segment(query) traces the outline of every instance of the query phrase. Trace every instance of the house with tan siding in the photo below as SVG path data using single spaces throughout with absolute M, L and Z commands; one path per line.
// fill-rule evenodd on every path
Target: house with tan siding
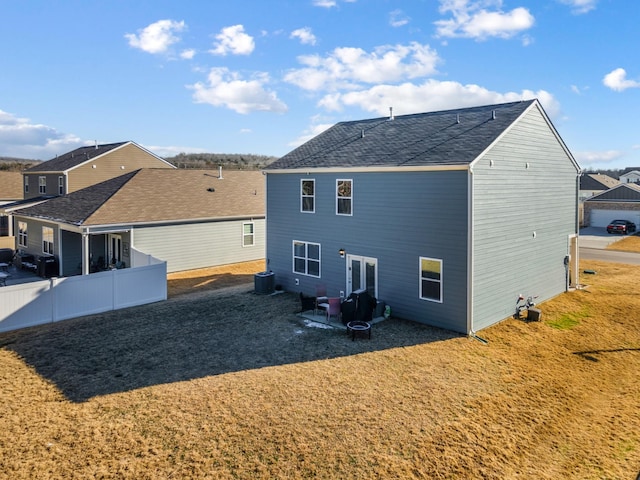
M 67 194 L 124 174 L 143 168 L 175 168 L 175 166 L 132 141 L 82 147 L 36 165 L 23 172 L 23 191 L 25 200 L 43 196 L 48 197 Z
M 260 171 L 219 171 L 164 168 L 142 168 L 67 194 L 55 197 L 34 205 L 13 210 L 14 228 L 18 233 L 18 248 L 36 256 L 55 256 L 59 261 L 59 276 L 69 276 L 112 267 L 125 268 L 136 266 L 133 250 L 167 261 L 167 271 L 172 272 L 260 259 L 264 258 L 265 238 L 265 179 Z

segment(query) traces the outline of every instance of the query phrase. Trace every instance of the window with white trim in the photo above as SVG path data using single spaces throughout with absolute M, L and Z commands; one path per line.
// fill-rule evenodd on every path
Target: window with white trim
M 297 241 L 293 240 L 293 272 L 301 274 L 316 277 L 320 277 L 320 256 L 321 248 L 320 244 L 307 242 Z
M 64 178 L 63 176 L 59 176 L 58 179 L 58 193 L 59 195 L 63 195 L 64 193 Z
M 29 177 L 25 175 L 24 178 L 24 191 L 25 193 L 29 193 Z
M 28 236 L 27 231 L 27 223 L 25 222 L 19 221 L 18 224 L 18 245 L 21 247 L 27 247 Z
M 42 240 L 43 248 L 42 246 L 43 253 L 48 254 L 54 254 L 54 232 L 53 228 L 42 226 Z
M 255 242 L 254 233 L 254 229 L 255 227 L 253 222 L 247 222 L 243 224 L 243 247 L 254 246 Z
M 336 182 L 336 215 L 352 215 L 352 180 L 346 179 L 338 179 Z
M 315 213 L 315 179 L 301 179 L 301 212 L 311 213 Z
M 39 179 L 39 193 L 42 194 L 46 194 L 46 177 L 44 176 L 39 176 L 38 181 Z
M 424 257 L 420 257 L 420 298 L 426 300 L 438 302 L 442 303 L 442 278 L 443 262 L 439 259 Z

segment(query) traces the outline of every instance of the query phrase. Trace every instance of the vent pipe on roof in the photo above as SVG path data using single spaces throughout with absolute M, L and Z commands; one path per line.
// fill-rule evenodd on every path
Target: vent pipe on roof
M 363 128 L 361 131 L 361 138 L 364 138 L 365 136 L 365 131 Z
M 494 110 L 492 110 L 492 120 L 495 120 L 496 118 L 496 111 Z
M 460 117 L 459 112 L 456 117 L 456 123 L 459 124 L 460 124 Z
M 389 107 L 390 114 L 389 115 L 389 120 L 394 120 L 393 111 L 393 107 Z
M 97 140 L 94 140 L 95 144 L 95 149 L 98 149 L 98 144 Z

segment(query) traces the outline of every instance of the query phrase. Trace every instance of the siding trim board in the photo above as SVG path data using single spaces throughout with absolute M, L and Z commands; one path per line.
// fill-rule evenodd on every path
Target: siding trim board
M 271 170 L 265 172 L 269 175 L 274 174 L 292 174 L 301 175 L 299 174 L 313 175 L 319 173 L 367 173 L 381 173 L 404 172 L 442 171 L 464 171 L 470 169 L 467 163 L 462 165 L 445 165 L 423 166 L 393 167 L 376 166 L 354 167 L 333 167 L 329 168 L 323 167 L 298 168 Z

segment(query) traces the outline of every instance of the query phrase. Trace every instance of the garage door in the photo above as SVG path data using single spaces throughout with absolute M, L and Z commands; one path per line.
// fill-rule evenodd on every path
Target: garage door
M 615 210 L 605 210 L 597 209 L 591 211 L 590 226 L 597 227 L 605 227 L 613 220 L 618 219 L 631 221 L 640 227 L 640 212 L 635 211 Z

